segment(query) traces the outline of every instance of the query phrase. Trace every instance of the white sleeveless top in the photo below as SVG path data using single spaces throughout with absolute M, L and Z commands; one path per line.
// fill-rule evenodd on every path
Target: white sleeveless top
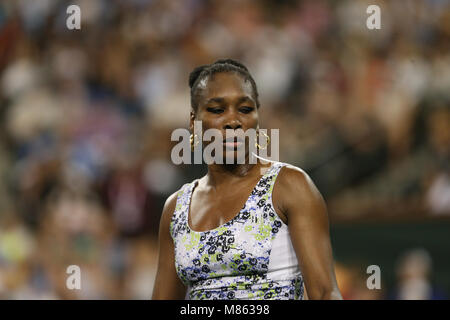
M 275 212 L 272 201 L 272 191 L 277 176 L 280 170 L 287 163 L 273 162 L 271 166 L 258 182 L 241 210 L 233 219 L 214 229 L 201 232 L 193 231 L 188 224 L 188 215 L 192 191 L 198 179 L 183 185 L 178 194 L 176 206 L 170 225 L 170 232 L 174 242 L 176 271 L 181 280 L 188 288 L 188 298 L 196 299 L 303 299 L 303 278 L 298 266 L 298 261 L 292 245 L 287 225 L 283 222 Z

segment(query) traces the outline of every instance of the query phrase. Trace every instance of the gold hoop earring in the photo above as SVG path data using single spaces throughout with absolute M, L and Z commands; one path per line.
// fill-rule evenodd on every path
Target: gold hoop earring
M 198 136 L 196 133 L 195 135 L 191 134 L 190 136 L 190 140 L 191 150 L 194 151 L 195 145 L 196 147 L 199 143 Z
M 264 147 L 261 147 L 258 143 L 259 133 L 260 131 L 258 130 L 256 135 L 256 139 L 255 146 L 257 149 L 263 150 L 267 148 L 270 142 L 270 138 L 263 130 L 262 133 L 264 135 L 266 139 L 266 143 Z

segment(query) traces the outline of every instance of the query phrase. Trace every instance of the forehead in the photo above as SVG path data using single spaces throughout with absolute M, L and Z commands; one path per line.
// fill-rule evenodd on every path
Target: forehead
M 203 103 L 208 100 L 214 97 L 222 97 L 226 99 L 232 99 L 244 96 L 249 96 L 253 101 L 252 87 L 250 81 L 245 81 L 245 78 L 241 75 L 234 72 L 220 72 L 208 77 L 201 80 L 199 86 L 202 92 L 200 102 Z

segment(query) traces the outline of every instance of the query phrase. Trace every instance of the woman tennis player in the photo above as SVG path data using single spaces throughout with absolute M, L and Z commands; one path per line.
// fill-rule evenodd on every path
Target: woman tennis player
M 159 229 L 159 254 L 158 267 L 152 299 L 304 299 L 304 284 L 309 299 L 342 299 L 336 283 L 326 208 L 322 197 L 306 173 L 297 167 L 279 161 L 248 161 L 250 156 L 247 151 L 244 164 L 209 164 L 207 175 L 186 184 L 168 198 L 164 206 Z M 191 132 L 195 121 L 201 121 L 203 130 L 214 128 L 220 130 L 224 136 L 227 129 L 238 130 L 258 129 L 259 107 L 257 87 L 246 67 L 237 61 L 226 59 L 194 69 L 189 78 L 191 93 Z M 237 138 L 232 141 L 223 141 L 225 156 L 236 153 Z

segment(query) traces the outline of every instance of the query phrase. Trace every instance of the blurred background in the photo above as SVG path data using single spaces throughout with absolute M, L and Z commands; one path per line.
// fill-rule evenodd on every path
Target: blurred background
M 280 160 L 303 168 L 312 178 L 327 201 L 338 283 L 345 299 L 448 299 L 450 292 L 450 188 L 449 165 L 450 129 L 450 0 L 371 1 L 283 1 L 267 0 L 253 1 L 147 0 L 111 1 L 1 0 L 0 5 L 0 299 L 150 299 L 156 268 L 158 223 L 165 199 L 184 184 L 207 173 L 203 165 L 174 165 L 170 159 L 170 133 L 177 128 L 188 128 L 190 105 L 188 76 L 193 67 L 227 57 L 242 61 L 254 76 L 261 97 L 260 128 L 280 128 Z M 73 263 L 81 268 L 82 290 L 66 289 L 66 268 Z M 367 6 L 375 3 L 381 7 L 381 30 L 369 30 L 366 26 Z M 66 8 L 73 3 L 81 8 L 81 30 L 68 30 Z M 381 267 L 381 290 L 370 290 L 366 287 L 368 265 Z

